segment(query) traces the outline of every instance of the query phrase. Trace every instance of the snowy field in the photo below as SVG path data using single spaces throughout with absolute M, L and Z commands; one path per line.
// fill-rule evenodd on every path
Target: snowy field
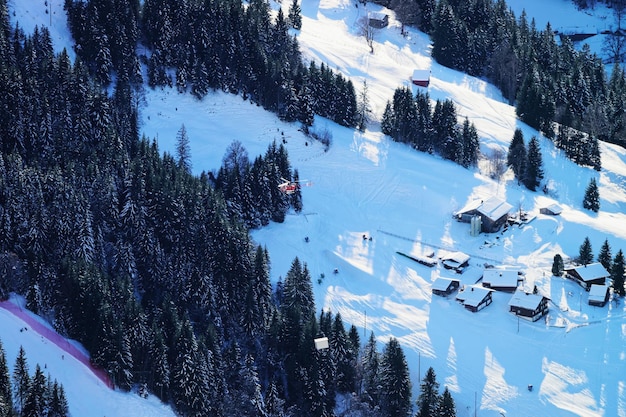
M 456 402 L 459 416 L 626 416 L 626 323 L 623 299 L 602 308 L 587 305 L 587 293 L 572 282 L 550 276 L 553 255 L 576 256 L 585 237 L 589 237 L 596 255 L 606 238 L 614 251 L 626 248 L 626 150 L 603 143 L 601 173 L 572 164 L 544 138 L 540 137 L 546 179 L 555 191 L 552 198 L 522 189 L 510 175 L 496 183 L 478 169 L 466 170 L 450 162 L 413 151 L 384 137 L 375 122 L 362 134 L 317 118 L 315 129 L 332 131 L 332 145 L 328 152 L 302 135 L 296 125 L 282 123 L 259 107 L 219 92 L 200 101 L 168 90 L 148 91 L 142 113 L 142 133 L 157 140 L 162 150 L 173 152 L 176 133 L 184 123 L 191 142 L 194 173 L 218 169 L 227 146 L 236 139 L 242 142 L 252 158 L 265 152 L 270 141 L 286 139 L 292 167 L 313 184 L 303 189 L 304 212 L 289 214 L 284 224 L 274 224 L 253 233 L 255 240 L 269 249 L 274 281 L 285 274 L 295 256 L 306 262 L 313 277 L 317 308 L 341 313 L 344 320 L 359 327 L 364 337 L 372 330 L 383 344 L 392 335 L 400 340 L 408 360 L 415 395 L 427 367 L 434 367 L 439 382 L 448 386 Z M 358 89 L 366 79 L 374 115 L 378 119 L 397 86 L 407 85 L 414 68 L 431 68 L 432 75 L 429 93 L 432 99 L 452 99 L 460 116 L 469 118 L 478 128 L 483 153 L 495 148 L 506 150 L 516 128 L 522 129 L 526 143 L 537 132 L 516 120 L 514 108 L 504 103 L 498 90 L 484 81 L 438 65 L 430 58 L 428 36 L 414 30 L 402 38 L 398 23 L 390 12 L 390 26 L 376 34 L 373 55 L 357 32 L 356 21 L 368 11 L 348 0 L 303 0 L 303 28 L 297 35 L 305 58 L 323 62 L 350 78 Z M 46 363 L 50 373 L 66 387 L 73 416 L 129 415 L 173 415 L 157 404 L 110 390 L 77 364 L 70 373 L 56 346 L 17 330 L 23 326 L 0 311 L 0 333 L 11 365 L 22 343 L 31 363 Z M 453 299 L 431 296 L 431 284 L 438 276 L 459 278 L 465 286 L 476 282 L 485 264 L 510 266 L 525 272 L 525 287 L 551 298 L 549 317 L 533 323 L 518 319 L 507 310 L 511 294 L 495 293 L 493 305 L 473 314 Z M 452 220 L 452 214 L 471 200 L 495 196 L 506 200 L 514 207 L 538 215 L 531 223 L 496 234 L 470 237 L 468 225 Z M 552 27 L 591 26 L 604 29 L 610 22 L 610 13 L 599 12 L 597 18 L 577 11 L 566 0 L 518 1 L 510 3 L 517 16 L 523 7 L 542 29 L 550 16 Z M 461 251 L 471 256 L 469 268 L 460 276 L 438 266 L 431 269 L 398 255 L 397 251 L 415 255 Z M 29 2 L 9 1 L 12 18 L 28 31 L 36 24 L 49 24 L 43 1 Z M 597 215 L 581 208 L 584 192 L 591 176 L 598 178 L 602 209 Z M 61 49 L 66 35 L 60 0 L 52 0 L 55 49 Z M 565 209 L 560 217 L 539 215 L 538 209 L 556 201 Z M 370 2 L 367 10 L 384 11 Z M 85 411 L 97 406 L 97 413 Z

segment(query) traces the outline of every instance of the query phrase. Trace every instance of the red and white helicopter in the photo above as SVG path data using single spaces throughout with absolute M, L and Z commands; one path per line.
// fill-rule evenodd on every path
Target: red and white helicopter
M 278 185 L 279 190 L 288 195 L 293 194 L 296 190 L 298 186 L 298 184 L 301 184 L 305 186 L 310 186 L 311 184 L 310 182 L 306 180 L 294 181 L 288 180 L 284 178 L 280 178 L 282 182 Z

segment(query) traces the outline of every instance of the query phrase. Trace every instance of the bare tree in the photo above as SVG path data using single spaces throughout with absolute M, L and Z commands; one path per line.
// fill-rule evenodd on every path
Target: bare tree
M 626 2 L 623 0 L 613 0 L 611 3 L 611 8 L 613 9 L 613 13 L 615 20 L 617 24 L 617 31 L 621 30 L 621 23 L 626 13 Z
M 626 38 L 623 34 L 621 24 L 626 14 L 626 2 L 623 0 L 614 0 L 610 2 L 613 13 L 614 21 L 616 25 L 616 29 L 609 34 L 605 36 L 603 43 L 603 52 L 609 56 L 612 63 L 616 63 L 623 62 L 625 54 Z
M 622 31 L 618 31 L 605 35 L 603 42 L 603 51 L 608 57 L 609 63 L 616 63 L 623 62 L 625 57 L 626 37 L 620 32 Z
M 370 25 L 369 18 L 368 16 L 362 16 L 357 22 L 358 34 L 364 37 L 367 43 L 370 48 L 370 53 L 374 53 L 373 43 L 376 35 L 378 31 L 378 29 Z
M 488 164 L 489 176 L 494 179 L 499 181 L 507 168 L 506 162 L 506 158 L 505 154 L 503 150 L 499 148 L 493 148 L 488 156 Z

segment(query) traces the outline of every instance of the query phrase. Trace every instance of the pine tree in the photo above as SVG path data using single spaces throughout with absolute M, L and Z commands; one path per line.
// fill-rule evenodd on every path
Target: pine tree
M 625 296 L 626 294 L 624 275 L 626 268 L 624 255 L 621 248 L 616 255 L 613 261 L 612 267 L 610 273 L 611 278 L 614 292 L 620 296 Z
M 39 417 L 44 415 L 44 411 L 46 408 L 46 398 L 47 380 L 38 363 L 36 366 L 35 373 L 31 381 L 30 387 L 23 407 L 21 415 L 24 417 Z
M 331 334 L 329 340 L 332 354 L 337 367 L 336 372 L 337 388 L 340 393 L 348 393 L 353 392 L 356 378 L 354 365 L 353 361 L 354 357 L 354 353 L 351 349 L 351 345 L 347 337 L 341 316 L 338 312 L 333 322 Z
M 433 144 L 434 138 L 434 134 L 432 121 L 433 117 L 431 106 L 431 101 L 428 92 L 423 92 L 419 90 L 416 95 L 415 100 L 415 105 L 417 109 L 417 122 L 416 143 L 415 145 L 418 150 L 423 152 L 432 153 L 434 149 Z
M 283 308 L 294 308 L 300 320 L 300 325 L 309 319 L 314 312 L 314 302 L 311 278 L 306 265 L 301 264 L 300 260 L 296 257 L 292 262 L 291 266 L 285 278 L 283 290 Z
M 50 410 L 48 416 L 51 417 L 69 417 L 69 407 L 63 386 L 55 380 L 52 387 L 52 392 L 50 393 L 49 408 Z
M 527 158 L 527 154 L 522 130 L 518 128 L 514 132 L 514 134 L 508 149 L 507 158 L 507 165 L 511 167 L 515 176 L 518 180 L 518 182 L 522 179 L 525 173 Z
M 530 190 L 535 191 L 540 184 L 544 176 L 543 171 L 543 163 L 539 143 L 536 137 L 533 137 L 529 143 L 528 148 L 526 169 L 523 178 L 524 185 Z
M 379 375 L 380 367 L 380 355 L 377 349 L 377 343 L 373 332 L 371 332 L 368 341 L 365 346 L 362 361 L 363 374 L 362 381 L 362 389 L 366 400 L 372 405 L 378 405 L 379 399 L 379 385 L 378 383 L 380 379 Z
M 0 417 L 10 417 L 13 408 L 12 385 L 5 353 L 1 340 L 0 343 Z
M 564 268 L 564 263 L 561 255 L 559 254 L 555 254 L 554 256 L 552 268 L 552 274 L 555 276 L 562 276 L 562 275 Z
M 180 335 L 176 344 L 177 356 L 173 372 L 173 379 L 172 383 L 173 391 L 173 398 L 177 409 L 189 416 L 195 416 L 199 417 L 210 414 L 210 410 L 213 410 L 216 404 L 210 404 L 208 371 L 206 363 L 203 356 L 199 351 L 197 342 L 190 322 L 186 319 L 183 323 Z
M 362 132 L 364 132 L 370 120 L 372 110 L 369 102 L 367 81 L 364 79 L 361 91 L 359 95 L 357 106 L 357 129 Z
M 456 108 L 451 100 L 447 99 L 443 101 L 437 100 L 433 112 L 432 120 L 433 136 L 433 149 L 444 158 L 452 161 L 459 162 L 462 160 L 463 151 L 460 134 L 457 124 Z
M 25 350 L 21 346 L 15 362 L 13 373 L 13 395 L 15 408 L 18 414 L 21 414 L 24 408 L 31 384 Z
M 296 184 L 296 190 L 290 195 L 291 203 L 293 208 L 296 213 L 300 213 L 303 207 L 302 196 L 302 192 L 299 174 L 298 170 L 294 168 L 294 174 L 293 179 Z
M 190 142 L 184 123 L 177 133 L 176 140 L 176 152 L 178 160 L 177 159 L 178 166 L 186 172 L 191 174 L 191 155 Z
M 273 380 L 266 392 L 265 399 L 266 409 L 267 413 L 267 417 L 285 417 L 284 408 L 284 400 L 279 397 L 277 388 L 276 384 Z
M 148 352 L 149 361 L 151 365 L 149 368 L 151 371 L 147 381 L 149 389 L 163 401 L 167 401 L 170 383 L 170 364 L 168 360 L 168 351 L 160 328 L 154 325 L 152 330 L 151 345 Z
M 436 10 L 433 19 L 433 29 L 431 33 L 431 37 L 433 46 L 432 51 L 432 56 L 441 64 L 450 68 L 454 68 L 459 59 L 459 48 L 460 46 L 458 33 L 462 22 L 455 16 L 454 11 L 449 2 L 438 2 Z
M 437 407 L 437 411 L 435 415 L 437 417 L 456 417 L 456 409 L 454 401 L 447 387 L 445 387 L 444 391 L 441 397 Z
M 597 257 L 597 261 L 602 264 L 605 269 L 610 272 L 612 268 L 612 257 L 611 248 L 607 238 L 603 244 Z
M 403 351 L 397 339 L 392 337 L 386 345 L 382 357 L 380 367 L 380 381 L 381 389 L 380 394 L 381 398 L 380 403 L 384 415 L 402 417 L 408 416 L 411 410 L 411 382 L 409 376 L 408 365 Z
M 594 212 L 598 212 L 600 208 L 600 201 L 599 190 L 595 178 L 591 178 L 591 179 L 586 189 L 584 198 L 583 203 L 583 207 Z
M 601 156 L 598 138 L 594 135 L 589 138 L 589 155 L 588 157 L 589 163 L 593 169 L 599 172 L 601 169 Z
M 588 237 L 585 237 L 583 244 L 580 246 L 579 253 L 579 263 L 586 266 L 586 265 L 590 264 L 593 260 L 592 246 Z
M 470 123 L 467 117 L 466 117 L 462 126 L 462 131 L 461 135 L 462 141 L 462 159 L 458 161 L 462 166 L 467 168 L 471 166 L 475 166 L 478 160 L 479 146 L 479 140 L 477 130 L 473 123 Z
M 291 4 L 288 11 L 288 19 L 291 27 L 297 30 L 301 30 L 302 22 L 301 9 L 299 3 L 298 5 L 298 0 L 292 0 Z
M 391 102 L 387 100 L 381 121 L 381 132 L 386 135 L 393 137 L 395 122 L 395 116 Z
M 406 87 L 400 87 L 395 90 L 392 105 L 393 122 L 391 135 L 394 140 L 398 142 L 412 144 L 414 140 L 416 132 L 417 113 L 411 90 Z
M 429 367 L 420 387 L 420 394 L 417 403 L 418 413 L 417 411 L 416 417 L 430 417 L 435 415 L 440 402 L 439 389 L 439 384 L 436 379 L 436 375 L 433 368 Z

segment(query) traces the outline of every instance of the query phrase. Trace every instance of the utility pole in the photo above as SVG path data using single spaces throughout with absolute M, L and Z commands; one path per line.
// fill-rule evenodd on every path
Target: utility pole
M 421 352 L 418 351 L 418 378 L 421 379 Z
M 363 340 L 366 341 L 367 339 L 366 330 L 367 322 L 367 318 L 366 311 L 364 311 L 364 333 Z
M 477 393 L 475 390 L 475 402 L 474 413 L 474 417 L 478 416 L 477 415 Z

